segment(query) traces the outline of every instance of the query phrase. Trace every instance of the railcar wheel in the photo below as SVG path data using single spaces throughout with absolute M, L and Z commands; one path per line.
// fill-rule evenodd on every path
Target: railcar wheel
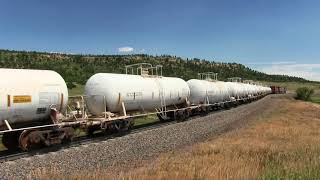
M 183 112 L 185 112 L 185 115 L 186 119 L 190 117 L 191 115 L 191 114 L 190 110 L 187 109 Z
M 236 101 L 234 102 L 233 103 L 233 107 L 236 107 L 240 104 L 238 103 L 240 102 Z
M 95 131 L 102 129 L 98 126 L 89 126 L 86 130 L 86 132 L 87 136 L 92 137 L 94 136 Z
M 134 127 L 134 120 L 130 120 L 129 123 L 128 127 L 128 131 L 131 131 Z
M 64 138 L 62 139 L 62 143 L 67 144 L 72 142 L 75 132 L 74 128 L 70 127 L 66 127 L 65 129 L 64 127 Z
M 18 150 L 19 148 L 19 144 L 18 140 L 21 132 L 7 132 L 9 133 L 4 133 L 2 137 L 2 144 L 9 150 Z
M 26 130 L 22 132 L 19 138 L 19 145 L 22 150 L 27 151 L 30 145 L 29 142 L 28 134 L 29 136 L 30 131 L 29 131 Z
M 208 106 L 202 106 L 201 109 L 201 113 L 200 111 L 201 114 L 199 115 L 204 116 L 208 115 L 208 114 L 210 111 Z
M 175 114 L 175 119 L 177 122 L 181 122 L 185 120 L 186 119 L 185 114 L 186 113 L 182 110 L 178 111 L 176 111 Z
M 227 110 L 231 108 L 230 107 L 228 103 L 224 103 L 223 106 L 223 108 Z
M 23 151 L 27 151 L 33 148 L 40 148 L 42 146 L 41 139 L 39 133 L 40 132 L 30 130 L 26 130 L 22 132 L 19 138 L 19 146 Z

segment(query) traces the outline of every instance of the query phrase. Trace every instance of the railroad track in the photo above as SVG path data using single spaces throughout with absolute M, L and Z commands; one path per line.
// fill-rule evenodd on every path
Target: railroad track
M 81 137 L 76 137 L 72 142 L 65 144 L 56 145 L 51 147 L 46 147 L 41 149 L 33 150 L 27 152 L 19 151 L 1 151 L 0 154 L 0 163 L 16 160 L 22 158 L 30 157 L 32 156 L 44 154 L 61 150 L 73 147 L 75 147 L 88 144 L 116 138 L 121 137 L 126 135 L 138 133 L 143 131 L 155 129 L 163 127 L 168 125 L 177 123 L 178 122 L 174 121 L 163 122 L 158 121 L 156 122 L 144 125 L 140 125 L 133 128 L 131 131 L 118 133 L 110 135 L 106 135 L 102 133 L 98 133 L 90 137 L 85 136 Z
M 166 126 L 173 124 L 180 123 L 176 121 L 169 121 L 165 122 L 157 121 L 156 122 L 143 125 L 139 125 L 134 127 L 131 131 L 118 133 L 110 135 L 106 135 L 102 133 L 98 133 L 89 138 L 88 136 L 76 137 L 72 142 L 65 144 L 61 144 L 49 147 L 47 147 L 40 149 L 33 150 L 25 152 L 21 151 L 1 151 L 0 154 L 0 163 L 17 160 L 18 159 L 30 157 L 58 151 L 87 144 L 99 142 L 107 140 L 113 139 L 127 135 L 138 133 L 144 131 L 160 128 Z M 219 112 L 229 110 L 227 109 L 220 109 L 208 113 L 207 115 L 210 114 L 217 113 Z M 202 116 L 200 115 L 196 115 L 191 117 L 186 121 L 191 120 Z

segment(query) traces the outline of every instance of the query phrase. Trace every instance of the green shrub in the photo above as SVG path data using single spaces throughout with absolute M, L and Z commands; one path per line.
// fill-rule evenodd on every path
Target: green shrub
M 72 82 L 67 82 L 67 87 L 68 89 L 72 89 L 76 87 L 76 84 Z
M 310 88 L 306 87 L 301 87 L 297 89 L 296 92 L 296 99 L 298 99 L 306 101 L 310 100 L 311 95 L 314 93 L 314 90 Z

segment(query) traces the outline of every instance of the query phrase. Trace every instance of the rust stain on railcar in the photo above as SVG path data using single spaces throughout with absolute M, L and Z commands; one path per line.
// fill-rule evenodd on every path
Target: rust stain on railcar
M 60 98 L 60 113 L 62 111 L 64 100 L 64 95 L 65 94 L 61 93 Z
M 11 105 L 11 96 L 9 95 L 7 95 L 7 106 L 10 107 Z

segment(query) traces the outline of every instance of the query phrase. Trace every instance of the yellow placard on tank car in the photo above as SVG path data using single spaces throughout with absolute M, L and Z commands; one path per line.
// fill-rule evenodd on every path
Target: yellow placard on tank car
M 32 99 L 31 96 L 27 95 L 20 95 L 18 96 L 13 96 L 13 103 L 30 103 Z

